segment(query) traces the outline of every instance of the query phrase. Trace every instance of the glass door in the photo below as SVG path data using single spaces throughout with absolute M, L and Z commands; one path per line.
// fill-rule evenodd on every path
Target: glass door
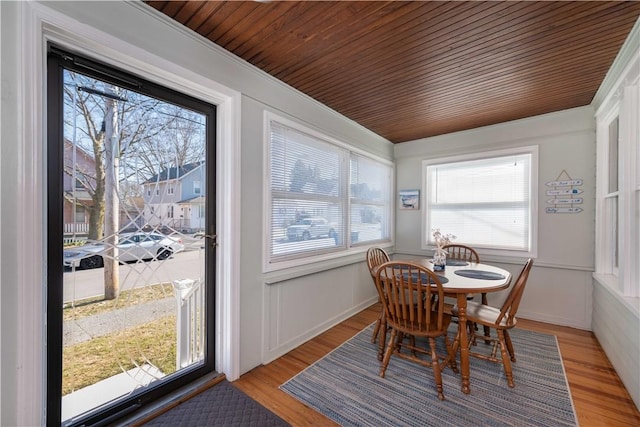
M 48 210 L 48 348 L 47 425 L 107 424 L 147 402 L 214 369 L 213 320 L 215 225 L 215 107 L 92 60 L 50 47 L 48 66 Z

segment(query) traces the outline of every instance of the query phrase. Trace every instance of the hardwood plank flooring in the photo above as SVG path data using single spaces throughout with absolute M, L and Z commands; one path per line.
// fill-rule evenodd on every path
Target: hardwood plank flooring
M 579 423 L 581 427 L 630 426 L 640 426 L 640 413 L 625 388 L 594 336 L 591 332 L 543 323 L 519 319 L 518 327 L 557 336 L 562 357 Z M 233 383 L 237 387 L 294 426 L 333 426 L 337 424 L 283 392 L 278 387 L 299 372 L 322 357 L 376 320 L 381 306 L 377 304 L 366 309 L 267 365 L 255 368 Z

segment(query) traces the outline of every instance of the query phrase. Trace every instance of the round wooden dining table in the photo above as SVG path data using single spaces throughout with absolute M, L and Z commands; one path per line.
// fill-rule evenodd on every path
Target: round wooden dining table
M 506 270 L 487 264 L 453 260 L 448 260 L 451 265 L 447 265 L 443 271 L 434 271 L 434 273 L 447 279 L 442 285 L 445 293 L 456 297 L 458 309 L 458 328 L 460 336 L 460 369 L 462 380 L 462 393 L 470 394 L 469 342 L 466 325 L 467 294 L 487 293 L 499 291 L 509 287 L 512 277 L 510 273 Z M 409 261 L 417 264 L 422 265 L 433 271 L 433 264 L 431 258 L 424 258 Z

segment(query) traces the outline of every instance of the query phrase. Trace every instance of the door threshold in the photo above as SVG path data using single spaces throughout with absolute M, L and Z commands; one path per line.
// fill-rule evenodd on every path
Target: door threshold
M 221 382 L 226 380 L 225 374 L 212 372 L 146 405 L 119 421 L 119 425 L 134 427 L 139 427 L 186 401 Z

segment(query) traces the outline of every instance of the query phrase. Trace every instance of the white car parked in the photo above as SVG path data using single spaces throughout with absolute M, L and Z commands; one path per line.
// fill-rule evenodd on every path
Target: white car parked
M 184 246 L 181 239 L 176 238 L 156 233 L 149 233 L 139 232 L 137 233 L 123 233 L 119 235 L 119 241 L 117 245 L 118 251 L 117 260 L 122 263 L 129 262 L 138 262 L 144 260 L 163 260 L 168 258 L 173 254 L 180 252 L 184 250 Z M 104 257 L 106 250 L 104 243 L 94 243 L 64 250 L 64 266 L 68 268 L 74 267 L 84 269 L 98 268 L 104 265 Z

